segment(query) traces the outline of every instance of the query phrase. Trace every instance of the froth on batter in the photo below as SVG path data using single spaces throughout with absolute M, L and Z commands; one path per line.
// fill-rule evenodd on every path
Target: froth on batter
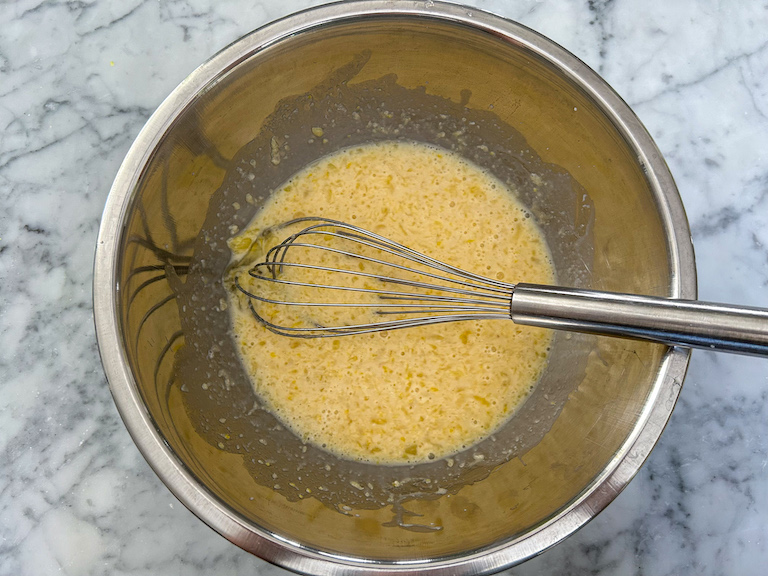
M 532 391 L 545 365 L 551 336 L 548 330 L 517 326 L 510 320 L 450 323 L 347 337 L 301 340 L 273 334 L 254 319 L 243 295 L 233 289 L 227 309 L 231 313 L 232 333 L 256 392 L 277 417 L 302 438 L 343 457 L 376 463 L 404 464 L 446 457 L 483 439 L 500 426 Z M 323 158 L 295 175 L 272 195 L 246 230 L 229 241 L 234 261 L 261 256 L 282 238 L 263 233 L 276 224 L 304 216 L 319 216 L 352 223 L 466 270 L 506 282 L 553 283 L 555 274 L 543 235 L 509 189 L 486 172 L 448 151 L 416 143 L 385 142 L 345 149 Z M 246 272 L 235 268 L 231 276 Z

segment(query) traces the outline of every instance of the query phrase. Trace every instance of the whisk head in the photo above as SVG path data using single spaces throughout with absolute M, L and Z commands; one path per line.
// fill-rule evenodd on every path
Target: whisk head
M 233 276 L 236 288 L 248 297 L 248 305 L 255 319 L 275 333 L 296 338 L 317 338 L 359 334 L 449 322 L 488 319 L 511 319 L 510 306 L 514 285 L 474 274 L 440 261 L 379 235 L 348 223 L 317 217 L 303 217 L 270 228 L 269 234 L 284 232 L 286 237 L 267 251 L 262 261 L 235 269 Z

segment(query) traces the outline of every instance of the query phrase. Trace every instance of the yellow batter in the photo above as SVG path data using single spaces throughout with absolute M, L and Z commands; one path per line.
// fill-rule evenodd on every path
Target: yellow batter
M 503 423 L 534 387 L 544 367 L 551 336 L 548 330 L 516 326 L 510 319 L 453 323 L 356 336 L 303 340 L 276 335 L 255 321 L 242 294 L 232 290 L 228 307 L 239 352 L 257 393 L 283 422 L 301 437 L 343 457 L 378 463 L 412 463 L 450 455 L 486 437 Z M 275 224 L 303 216 L 320 216 L 352 223 L 466 270 L 508 282 L 553 283 L 554 274 L 547 246 L 539 230 L 503 183 L 448 151 L 419 144 L 386 142 L 341 150 L 310 165 L 277 190 L 246 230 L 229 242 L 236 262 L 250 250 L 263 253 L 280 239 L 259 234 Z M 346 296 L 334 295 L 332 301 L 342 301 Z

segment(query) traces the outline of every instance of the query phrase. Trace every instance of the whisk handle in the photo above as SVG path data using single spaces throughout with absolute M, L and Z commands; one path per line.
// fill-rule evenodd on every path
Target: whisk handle
M 673 345 L 768 357 L 768 309 L 742 307 L 713 303 L 642 296 L 626 294 L 526 284 L 517 284 L 513 292 L 510 309 L 512 319 L 515 323 L 556 329 L 648 340 Z

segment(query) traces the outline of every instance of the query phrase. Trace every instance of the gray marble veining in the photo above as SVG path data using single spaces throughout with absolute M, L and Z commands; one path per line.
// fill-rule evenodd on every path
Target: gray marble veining
M 103 205 L 116 170 L 136 134 L 156 106 L 195 67 L 223 46 L 265 22 L 317 3 L 304 0 L 209 1 L 24 0 L 0 3 L 0 386 L 0 575 L 176 574 L 276 574 L 285 572 L 247 554 L 216 535 L 179 504 L 146 465 L 119 419 L 100 367 L 92 322 L 90 283 L 94 242 Z M 676 178 L 692 225 L 702 299 L 768 306 L 768 5 L 763 1 L 505 0 L 464 2 L 519 21 L 553 38 L 597 70 L 633 107 L 656 139 Z M 659 444 L 634 481 L 610 507 L 576 535 L 541 556 L 511 571 L 515 574 L 679 575 L 764 574 L 768 565 L 768 361 L 696 351 L 678 406 Z

